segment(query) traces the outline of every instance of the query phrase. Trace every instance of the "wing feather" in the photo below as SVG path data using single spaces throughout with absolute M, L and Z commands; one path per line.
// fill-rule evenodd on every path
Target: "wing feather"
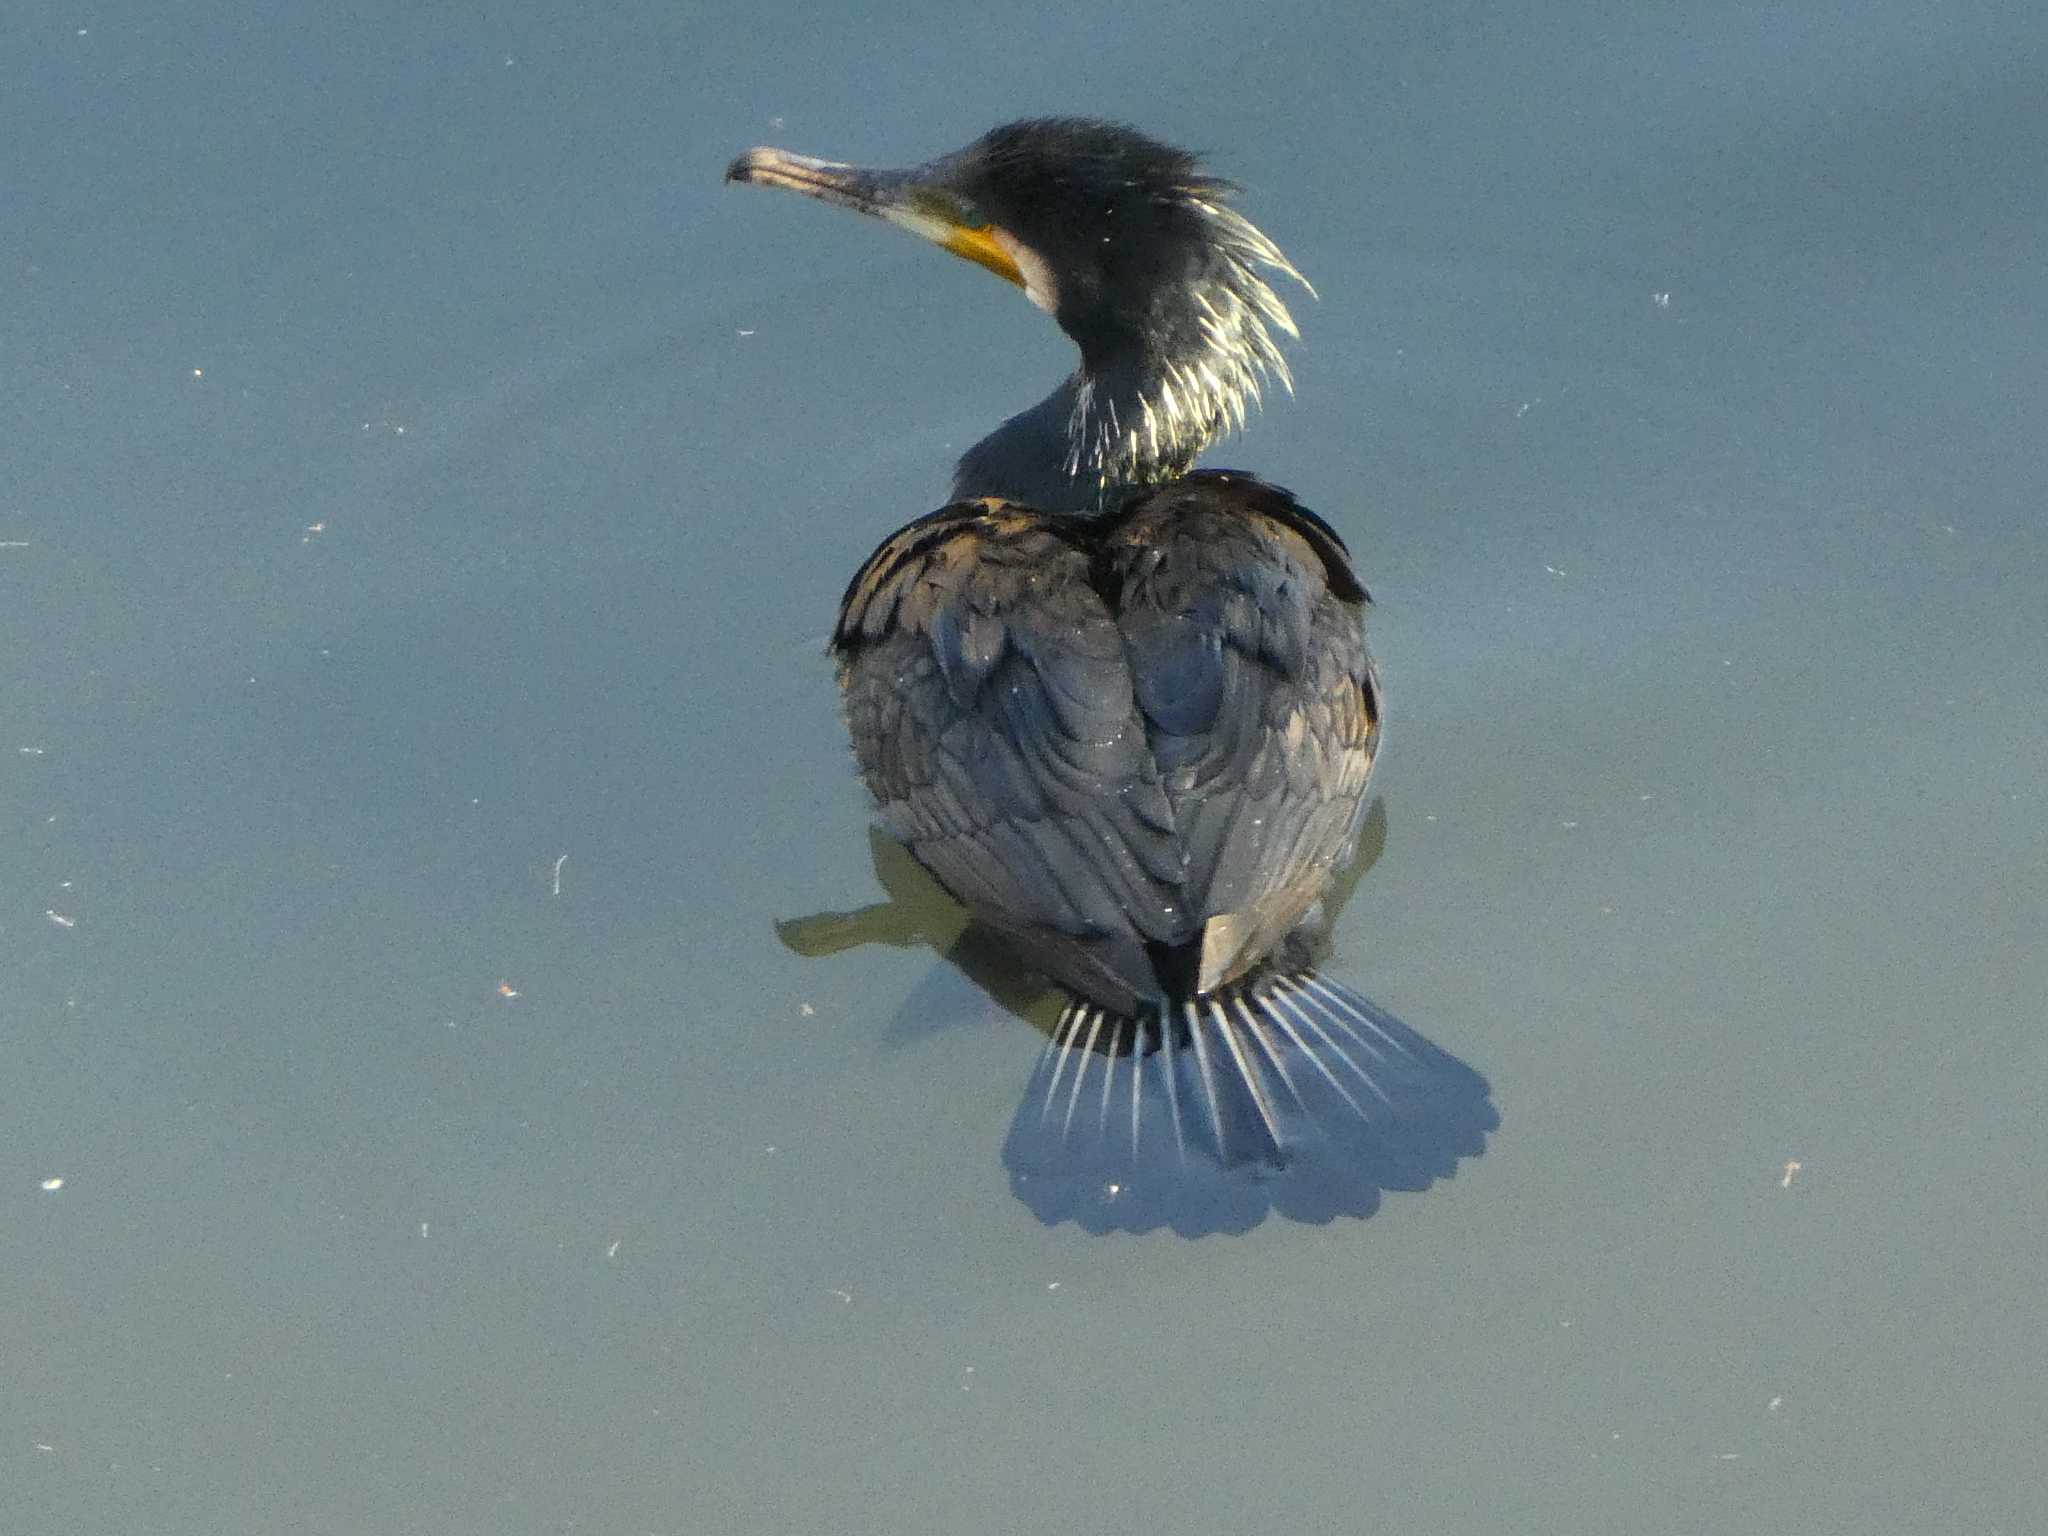
M 998 501 L 959 503 L 912 524 L 881 545 L 849 587 L 834 640 L 857 759 L 891 833 L 976 914 L 1022 940 L 1029 957 L 1097 1001 L 1127 1009 L 1158 996 L 1160 950 L 1197 952 L 1200 988 L 1228 981 L 1273 948 L 1316 901 L 1355 839 L 1379 729 L 1378 688 L 1362 638 L 1363 592 L 1340 539 L 1286 492 L 1249 477 L 1203 471 L 1135 497 L 1105 521 L 1041 514 Z
M 1364 592 L 1336 535 L 1283 490 L 1245 476 L 1208 472 L 1190 475 L 1127 506 L 1112 537 L 1113 565 L 1120 577 L 1120 625 L 1133 660 L 1139 699 L 1180 835 L 1189 905 L 1215 925 L 1197 977 L 1203 989 L 1219 984 L 1269 950 L 1313 905 L 1355 840 L 1379 729 L 1378 687 L 1363 641 Z
M 1012 932 L 1063 938 L 1104 953 L 1135 996 L 1151 995 L 1142 944 L 1186 937 L 1172 813 L 1133 693 L 1129 657 L 1108 606 L 1090 584 L 1090 555 L 1060 521 L 997 503 L 963 503 L 922 519 L 883 544 L 851 585 L 835 638 L 855 755 L 889 829 L 939 880 L 984 918 Z

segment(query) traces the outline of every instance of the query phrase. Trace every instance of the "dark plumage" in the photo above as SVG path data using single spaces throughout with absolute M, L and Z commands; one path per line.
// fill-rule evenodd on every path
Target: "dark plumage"
M 856 754 L 890 832 L 981 919 L 1014 937 L 1034 963 L 1077 993 L 1127 1016 L 1220 988 L 1274 950 L 1313 906 L 1354 834 L 1378 736 L 1378 690 L 1358 635 L 1359 587 L 1336 535 L 1285 492 L 1247 477 L 1204 471 L 1129 497 L 1105 518 L 1040 513 L 996 499 L 952 505 L 912 524 L 883 545 L 850 584 L 834 638 Z
M 1187 471 L 1199 449 L 1242 419 L 1265 377 L 1287 378 L 1269 331 L 1295 328 L 1262 273 L 1299 274 L 1189 155 L 1115 124 L 1057 118 L 1009 125 L 918 169 L 876 172 L 760 149 L 736 159 L 728 178 L 782 186 L 891 220 L 1018 283 L 1079 346 L 1080 367 L 1043 402 L 1011 419 L 961 458 L 953 503 L 892 534 L 851 581 L 833 639 L 856 757 L 889 831 L 973 914 L 1074 995 L 1057 1048 L 1079 1054 L 1075 1094 L 1090 1052 L 1161 1053 L 1177 1146 L 1182 1092 L 1207 1106 L 1216 1151 L 1283 1162 L 1337 1103 L 1365 1118 L 1376 1086 L 1371 1005 L 1305 972 L 1291 945 L 1355 843 L 1380 732 L 1380 694 L 1362 632 L 1366 593 L 1337 534 L 1287 492 L 1245 474 Z M 1131 1145 L 1139 1142 L 1140 1092 L 1131 1078 Z

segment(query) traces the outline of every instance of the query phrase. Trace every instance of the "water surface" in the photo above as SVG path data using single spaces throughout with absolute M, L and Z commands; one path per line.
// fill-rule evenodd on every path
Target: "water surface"
M 11 14 L 0 26 L 11 215 L 0 235 L 1 1046 L 1 1525 L 24 1532 L 1242 1529 L 2020 1531 L 2033 1526 L 2045 1364 L 2034 1341 L 2043 1150 L 2044 460 L 2037 16 L 2001 6 L 1035 8 L 819 18 L 783 7 L 362 8 L 313 18 L 228 3 Z M 883 533 L 937 503 L 952 455 L 1069 365 L 1064 341 L 1002 285 L 885 230 L 717 182 L 747 143 L 897 161 L 955 146 L 1004 116 L 1105 111 L 1210 150 L 1323 296 L 1301 310 L 1298 391 L 1213 457 L 1289 484 L 1358 551 L 1390 695 L 1381 852 L 1341 915 L 1332 970 L 1490 1079 L 1502 1127 L 1453 1178 L 1322 1225 L 1273 1215 L 1235 1236 L 1095 1235 L 1013 1199 L 999 1154 L 1041 1037 L 918 944 L 797 954 L 775 922 L 880 898 L 821 642 L 846 576 Z

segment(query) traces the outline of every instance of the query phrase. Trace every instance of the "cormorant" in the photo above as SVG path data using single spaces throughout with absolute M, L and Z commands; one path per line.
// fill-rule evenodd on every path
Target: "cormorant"
M 1247 474 L 1190 468 L 1206 445 L 1243 421 L 1269 379 L 1292 385 L 1273 333 L 1298 334 L 1268 274 L 1307 284 L 1279 248 L 1229 203 L 1235 189 L 1184 152 L 1117 123 L 1057 117 L 1013 123 L 915 169 L 873 170 L 757 147 L 732 161 L 727 180 L 786 188 L 902 226 L 1018 285 L 1079 347 L 1080 365 L 1042 401 L 1010 419 L 960 457 L 948 505 L 889 536 L 850 582 L 832 639 L 855 755 L 887 828 L 970 912 L 1069 992 L 1044 1108 L 1072 1120 L 1091 1056 L 1131 1057 L 1130 1143 L 1139 1142 L 1138 1057 L 1161 1056 L 1176 1145 L 1211 1143 L 1223 1161 L 1285 1162 L 1335 1114 L 1368 1120 L 1386 1099 L 1375 1069 L 1403 1048 L 1370 1002 L 1308 970 L 1307 943 L 1324 891 L 1355 846 L 1381 727 L 1380 687 L 1363 636 L 1367 595 L 1340 536 L 1286 491 Z M 1183 1098 L 1208 1113 L 1209 1137 L 1182 1135 Z M 1110 1119 L 1110 1067 L 1104 1066 L 1100 1114 Z

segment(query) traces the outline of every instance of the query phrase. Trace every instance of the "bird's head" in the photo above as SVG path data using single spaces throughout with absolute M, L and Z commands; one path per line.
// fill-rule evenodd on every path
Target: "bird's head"
M 878 171 L 759 147 L 738 157 L 727 170 L 727 180 L 782 187 L 886 219 L 1008 279 L 1051 315 L 1080 349 L 1082 361 L 1069 428 L 1068 473 L 1121 481 L 1153 478 L 1161 468 L 1179 471 L 1219 432 L 1241 424 L 1269 375 L 1291 388 L 1291 376 L 1271 332 L 1298 333 L 1267 275 L 1275 272 L 1309 286 L 1275 244 L 1230 205 L 1233 185 L 1202 170 L 1196 157 L 1123 125 L 1085 118 L 1046 118 L 999 126 L 964 148 L 912 169 Z

